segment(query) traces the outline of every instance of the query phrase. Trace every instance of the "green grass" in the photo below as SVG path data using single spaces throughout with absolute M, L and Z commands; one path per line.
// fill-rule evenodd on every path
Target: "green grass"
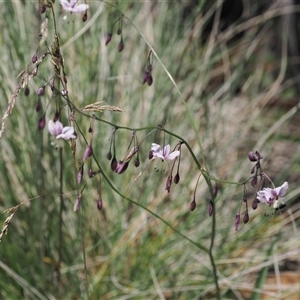
M 66 141 L 62 153 L 50 145 L 52 140 L 46 128 L 38 132 L 37 123 L 42 114 L 35 113 L 36 91 L 55 74 L 49 55 L 40 66 L 38 76 L 29 81 L 30 95 L 26 98 L 22 89 L 11 114 L 6 120 L 4 133 L 0 139 L 0 212 L 22 203 L 11 221 L 0 245 L 0 298 L 9 299 L 217 299 L 217 293 L 212 264 L 208 251 L 213 240 L 212 255 L 216 266 L 221 299 L 259 299 L 266 277 L 278 268 L 284 276 L 284 263 L 299 258 L 298 228 L 299 224 L 298 196 L 299 160 L 297 153 L 300 138 L 297 129 L 297 103 L 288 108 L 279 104 L 294 97 L 299 78 L 286 76 L 289 63 L 285 53 L 286 39 L 277 38 L 284 47 L 279 55 L 273 50 L 273 40 L 279 35 L 273 22 L 278 22 L 272 8 L 258 19 L 238 20 L 223 33 L 217 31 L 204 40 L 203 33 L 210 18 L 218 8 L 205 9 L 203 0 L 184 17 L 188 3 L 123 2 L 115 6 L 101 2 L 89 2 L 88 21 L 83 23 L 80 15 L 68 15 L 69 23 L 63 20 L 63 13 L 57 0 L 55 6 L 56 24 L 68 82 L 68 94 L 71 102 L 79 109 L 96 102 L 121 108 L 123 112 L 106 111 L 95 114 L 93 139 L 94 156 L 85 163 L 83 183 L 78 187 L 75 180 L 85 147 L 91 136 L 88 132 L 92 119 L 85 114 L 76 113 L 77 134 L 75 160 Z M 2 116 L 18 83 L 16 75 L 29 64 L 39 42 L 39 27 L 45 16 L 37 13 L 37 2 L 11 2 L 0 5 L 5 18 L 1 18 L 0 51 L 0 110 Z M 277 186 L 287 180 L 291 184 L 287 196 L 288 210 L 267 218 L 262 207 L 254 211 L 250 208 L 250 222 L 234 232 L 234 218 L 242 202 L 243 188 L 240 184 L 249 177 L 252 165 L 246 157 L 249 150 L 258 150 L 264 157 L 261 165 Z M 180 166 L 180 181 L 178 185 L 173 184 L 169 194 L 164 190 L 168 172 L 155 172 L 153 161 L 149 164 L 148 153 L 156 135 L 156 142 L 175 145 L 180 137 L 187 142 L 193 154 L 183 144 Z M 112 172 L 106 156 L 109 150 L 110 138 L 115 126 L 120 127 L 116 132 L 116 155 L 118 160 L 126 154 L 134 129 L 140 143 L 140 167 L 135 169 L 133 160 L 124 174 L 119 175 Z M 119 39 L 115 26 L 112 41 L 105 47 L 105 37 L 120 14 L 124 14 L 122 27 L 125 47 L 121 54 L 117 50 Z M 67 103 L 60 97 L 53 98 L 48 86 L 42 100 L 47 120 L 53 118 L 57 103 Z M 153 86 L 141 85 L 150 48 L 153 52 Z M 214 217 L 208 217 L 208 206 L 211 195 L 210 184 L 214 185 L 214 177 L 218 180 L 219 192 L 215 201 Z M 196 161 L 209 172 L 210 177 L 201 176 L 196 193 L 197 210 L 190 212 L 189 207 L 200 171 Z M 53 18 L 48 8 L 49 23 L 47 43 L 51 46 L 53 38 Z M 276 295 L 269 294 L 270 299 L 282 299 L 287 291 L 276 282 Z M 73 205 L 84 184 L 83 199 L 79 211 L 74 214 Z M 101 167 L 103 175 L 89 179 L 86 174 L 90 163 L 94 171 Z M 232 40 L 233 32 L 246 25 L 242 38 Z M 68 124 L 69 111 L 66 106 L 62 113 L 62 124 Z M 147 136 L 159 123 L 167 129 Z M 96 206 L 101 191 L 104 210 L 99 212 Z M 248 185 L 250 207 L 256 190 Z M 0 219 L 2 224 L 9 214 L 3 214 Z M 288 33 L 288 28 L 283 26 L 283 35 Z M 38 52 L 47 51 L 44 44 Z M 63 176 L 58 175 L 63 164 Z M 288 292 L 298 291 L 294 286 Z

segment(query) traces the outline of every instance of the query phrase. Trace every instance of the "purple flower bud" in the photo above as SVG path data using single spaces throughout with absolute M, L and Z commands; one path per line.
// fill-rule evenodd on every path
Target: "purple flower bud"
M 234 226 L 235 224 L 235 230 L 238 231 L 240 223 L 240 214 L 236 214 L 235 219 Z
M 111 162 L 111 170 L 114 171 L 115 171 L 115 170 L 117 167 L 118 163 L 115 157 L 114 156 Z
M 212 216 L 213 212 L 214 205 L 212 200 L 210 200 L 209 203 L 208 212 L 209 216 Z
M 27 97 L 30 93 L 30 90 L 28 86 L 26 86 L 24 91 L 24 95 Z
M 249 215 L 247 211 L 244 215 L 243 220 L 244 224 L 247 224 L 249 221 Z
M 154 151 L 150 150 L 148 156 L 149 159 L 152 159 L 153 157 L 153 152 Z
M 107 155 L 107 159 L 110 160 L 111 160 L 112 156 L 111 151 L 109 151 Z
M 257 176 L 254 176 L 251 181 L 251 184 L 254 188 L 257 184 Z
M 73 210 L 74 210 L 75 213 L 78 209 L 80 204 L 80 203 L 82 200 L 82 194 L 80 193 L 74 204 Z
M 252 203 L 252 209 L 255 210 L 256 210 L 258 206 L 258 202 L 255 198 Z
M 174 178 L 174 183 L 177 184 L 178 184 L 180 180 L 180 176 L 179 173 L 177 173 Z
M 91 145 L 90 144 L 88 145 L 87 146 L 85 150 L 83 158 L 83 162 L 85 162 L 88 158 L 92 156 L 93 152 L 93 149 Z
M 46 124 L 45 115 L 44 115 L 39 119 L 38 124 L 38 130 L 43 130 Z
M 257 166 L 256 163 L 251 169 L 250 173 L 253 174 L 254 173 Z
M 118 28 L 117 33 L 119 36 L 122 32 L 121 28 Z
M 40 99 L 41 98 L 39 98 L 36 103 L 35 105 L 35 109 L 37 113 L 38 112 L 41 111 L 42 107 L 42 103 Z
M 63 80 L 66 85 L 68 81 L 67 82 L 67 78 L 65 74 L 63 74 Z
M 88 177 L 91 178 L 94 176 L 94 173 L 92 169 L 90 168 L 88 171 Z
M 92 133 L 93 131 L 92 127 L 90 126 L 88 130 L 89 133 Z
M 97 208 L 100 212 L 101 211 L 103 207 L 103 203 L 101 198 L 100 197 L 97 201 Z
M 118 46 L 118 51 L 121 52 L 122 52 L 122 51 L 124 48 L 124 43 L 122 38 Z
M 167 190 L 169 194 L 171 186 L 172 182 L 172 178 L 173 180 L 172 174 L 170 174 L 167 179 L 165 189 L 166 190 Z
M 38 97 L 39 96 L 43 96 L 45 91 L 45 87 L 43 86 L 39 88 L 37 92 Z
M 138 157 L 136 158 L 134 163 L 135 167 L 139 167 L 140 165 L 140 161 Z
M 39 8 L 39 10 L 41 14 L 45 13 L 46 9 L 46 6 L 44 5 L 40 5 Z
M 250 161 L 254 162 L 258 160 L 258 158 L 256 154 L 257 153 L 255 153 L 252 151 L 251 150 L 248 154 L 248 157 Z
M 108 33 L 106 38 L 105 45 L 107 46 L 110 41 L 111 41 L 112 37 L 112 33 Z
M 87 16 L 88 18 L 87 13 L 87 11 L 86 11 L 83 16 L 82 19 L 83 22 L 86 22 L 87 20 Z
M 151 73 L 149 73 L 147 78 L 147 82 L 148 86 L 151 86 L 153 82 L 153 79 Z
M 54 116 L 53 121 L 54 122 L 58 121 L 60 117 L 60 112 L 58 111 L 56 111 Z
M 117 165 L 114 171 L 115 173 L 120 174 L 124 173 L 127 169 L 129 164 L 129 161 L 125 162 L 124 162 L 120 160 L 117 164 Z
M 83 171 L 84 169 L 83 164 L 80 168 L 80 169 L 77 175 L 77 183 L 80 184 L 82 180 L 83 176 Z
M 190 211 L 194 211 L 196 207 L 196 202 L 194 198 L 193 200 L 190 204 Z
M 32 57 L 32 63 L 35 64 L 37 60 L 37 57 L 38 59 L 36 52 Z

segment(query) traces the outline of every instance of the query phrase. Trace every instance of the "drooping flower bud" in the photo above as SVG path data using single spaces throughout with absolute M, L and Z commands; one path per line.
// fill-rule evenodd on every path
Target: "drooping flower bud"
M 97 208 L 100 212 L 101 211 L 103 207 L 103 203 L 101 198 L 100 197 L 97 201 Z
M 192 202 L 190 204 L 190 211 L 194 211 L 196 207 L 196 204 L 195 197 Z
M 117 167 L 118 163 L 115 157 L 114 156 L 111 162 L 111 170 L 114 171 L 115 171 L 115 170 Z
M 249 216 L 248 212 L 245 212 L 243 219 L 244 224 L 247 224 L 249 221 Z
M 37 92 L 38 97 L 39 96 L 43 96 L 45 91 L 45 86 L 43 86 L 39 88 Z
M 179 173 L 177 173 L 174 178 L 174 183 L 177 184 L 178 184 L 180 180 L 180 176 Z
M 38 124 L 38 130 L 43 130 L 46 124 L 46 122 L 45 115 L 44 115 L 39 119 Z
M 24 92 L 24 94 L 26 97 L 29 96 L 30 92 L 30 90 L 28 86 L 26 86 Z
M 90 168 L 88 171 L 88 177 L 91 178 L 94 176 L 94 173 L 92 169 Z
M 122 51 L 124 48 L 124 43 L 122 38 L 118 46 L 118 51 L 121 52 L 122 52 Z
M 44 5 L 40 5 L 39 8 L 39 10 L 41 14 L 45 13 L 46 9 L 46 6 Z
M 151 159 L 153 158 L 153 152 L 151 149 L 148 154 L 148 158 Z
M 112 33 L 108 33 L 106 37 L 105 45 L 107 46 L 110 41 L 111 41 L 112 37 Z
M 237 215 L 236 213 L 234 225 L 235 226 L 235 230 L 238 231 L 240 223 L 240 213 L 238 213 Z
M 38 58 L 37 55 L 37 53 L 35 53 L 32 57 L 32 63 L 35 64 Z
M 215 199 L 218 193 L 218 188 L 217 184 L 216 184 L 213 189 L 213 196 Z
M 258 202 L 255 198 L 252 203 L 252 209 L 255 210 L 256 210 L 258 206 Z
M 122 32 L 121 28 L 118 28 L 117 33 L 119 36 Z
M 88 18 L 87 13 L 87 12 L 86 10 L 82 18 L 82 21 L 85 22 L 87 21 L 87 16 Z
M 35 105 L 35 107 L 36 112 L 37 112 L 41 111 L 42 107 L 42 103 L 40 98 L 39 97 Z
M 140 161 L 138 157 L 136 158 L 134 163 L 135 167 L 139 167 L 140 163 Z
M 93 152 L 93 149 L 91 145 L 90 144 L 86 147 L 83 157 L 83 162 L 85 162 L 88 158 L 92 156 Z
M 58 121 L 60 117 L 60 112 L 58 111 L 56 111 L 53 119 L 54 122 Z
M 107 159 L 110 160 L 111 160 L 112 156 L 112 154 L 110 150 L 107 155 Z
M 209 216 L 212 216 L 213 212 L 214 204 L 212 200 L 210 200 L 209 203 L 208 212 Z
M 257 184 L 257 176 L 254 176 L 251 181 L 251 184 L 254 188 Z

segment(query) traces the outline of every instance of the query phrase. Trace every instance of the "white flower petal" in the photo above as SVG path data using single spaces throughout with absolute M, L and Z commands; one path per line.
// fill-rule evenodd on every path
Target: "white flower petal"
M 75 131 L 73 127 L 65 126 L 67 127 L 64 127 L 61 133 L 62 134 L 57 135 L 56 138 L 59 139 L 69 140 L 70 139 L 74 139 L 76 138 Z
M 278 196 L 279 197 L 283 197 L 285 195 L 288 188 L 289 187 L 288 182 L 284 182 L 281 187 L 276 188 L 276 192 Z
M 161 146 L 155 143 L 152 143 L 151 150 L 151 151 L 155 151 L 155 152 L 160 150 Z
M 79 13 L 85 11 L 89 8 L 89 6 L 85 4 L 79 4 L 81 5 L 77 5 L 73 8 L 72 12 L 75 13 Z
M 180 153 L 181 152 L 177 150 L 172 152 L 166 157 L 166 160 L 173 160 L 177 157 L 178 157 Z
M 57 136 L 58 135 L 62 132 L 63 128 L 63 126 L 61 122 L 59 121 L 54 122 L 51 120 L 49 120 L 48 125 L 48 131 L 49 131 L 51 135 Z

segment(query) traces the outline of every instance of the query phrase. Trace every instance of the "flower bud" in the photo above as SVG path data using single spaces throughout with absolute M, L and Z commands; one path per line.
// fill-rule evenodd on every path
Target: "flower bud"
M 30 90 L 28 86 L 26 86 L 24 92 L 24 94 L 26 97 L 29 96 L 30 92 Z
M 209 203 L 208 212 L 209 216 L 212 216 L 213 212 L 214 205 L 212 200 L 210 200 Z
M 37 92 L 38 97 L 39 96 L 43 96 L 45 91 L 45 87 L 43 86 L 39 88 Z
M 151 149 L 148 154 L 148 158 L 151 159 L 153 158 L 153 152 Z
M 38 130 L 43 130 L 46 124 L 45 115 L 44 115 L 39 119 L 38 124 Z
M 119 36 L 122 32 L 121 28 L 118 28 L 117 33 Z
M 118 51 L 121 52 L 122 52 L 122 51 L 124 48 L 124 43 L 122 38 L 118 46 Z
M 243 223 L 246 224 L 249 222 L 249 215 L 247 211 L 244 215 L 243 219 Z
M 101 198 L 100 197 L 97 201 L 97 208 L 100 212 L 101 211 L 103 207 L 103 203 Z
M 256 199 L 254 199 L 252 203 L 252 209 L 255 210 L 257 209 L 258 205 L 258 203 Z
M 177 173 L 174 178 L 174 183 L 177 184 L 178 184 L 180 180 L 180 176 L 179 173 Z
M 140 165 L 140 161 L 138 157 L 136 158 L 134 163 L 135 167 L 139 167 Z
M 190 211 L 194 211 L 196 207 L 196 202 L 194 198 L 193 200 L 190 204 Z
M 87 146 L 85 150 L 83 158 L 83 162 L 85 162 L 88 158 L 92 156 L 93 152 L 93 149 L 91 145 L 90 144 L 88 145 Z
M 38 112 L 41 111 L 42 107 L 42 103 L 40 99 L 41 98 L 39 98 L 36 103 L 35 105 L 35 109 L 37 113 Z
M 60 116 L 60 112 L 58 111 L 56 111 L 53 119 L 53 122 L 57 122 L 55 121 L 59 120 Z
M 46 9 L 46 6 L 44 5 L 40 5 L 39 8 L 39 10 L 41 14 L 45 13 Z
M 110 160 L 111 160 L 112 156 L 111 151 L 109 151 L 107 155 L 107 159 Z
M 38 71 L 38 65 L 32 70 L 31 75 L 33 77 L 35 77 L 37 75 Z
M 87 11 L 86 11 L 83 16 L 82 19 L 83 22 L 86 22 L 87 20 L 87 16 L 88 18 L 87 13 Z
M 129 164 L 129 161 L 125 162 L 124 162 L 120 160 L 117 164 L 117 165 L 114 171 L 115 173 L 120 174 L 124 173 L 127 169 Z
M 147 77 L 147 82 L 148 86 L 151 86 L 153 82 L 153 79 L 151 73 L 149 73 Z
M 92 169 L 90 168 L 88 171 L 88 177 L 91 178 L 94 176 L 94 173 Z
M 106 38 L 105 45 L 107 46 L 110 41 L 111 41 L 112 37 L 112 33 L 108 33 Z
M 238 231 L 240 223 L 240 214 L 236 214 L 235 219 L 234 226 L 235 224 L 235 230 Z
M 115 157 L 114 156 L 111 162 L 111 170 L 114 171 L 115 171 L 115 170 L 117 167 L 118 163 Z
M 254 162 L 258 160 L 258 158 L 256 154 L 252 151 L 251 150 L 248 154 L 248 157 L 250 161 Z
M 257 176 L 254 176 L 251 181 L 251 184 L 254 188 L 257 184 Z
M 37 60 L 38 56 L 37 58 L 37 53 L 35 53 L 32 57 L 32 63 L 35 64 Z

